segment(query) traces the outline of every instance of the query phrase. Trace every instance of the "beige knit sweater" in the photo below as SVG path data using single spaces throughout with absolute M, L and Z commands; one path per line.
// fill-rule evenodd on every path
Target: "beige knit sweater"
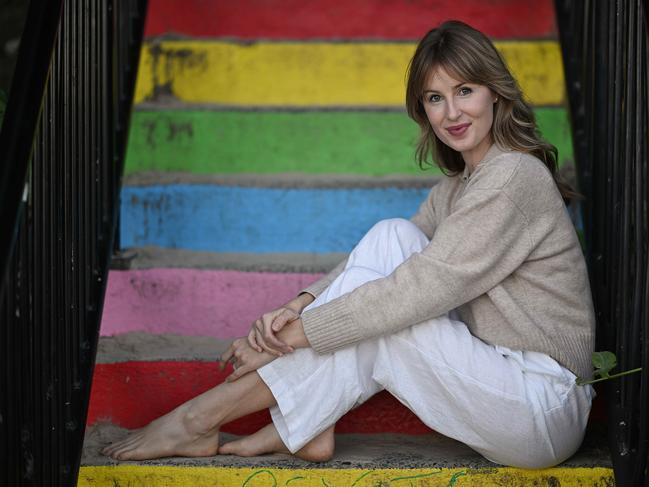
M 585 263 L 578 239 L 561 197 L 550 173 L 541 161 L 530 155 L 503 150 L 494 144 L 473 172 L 445 178 L 433 188 L 411 220 L 432 240 L 422 252 L 413 255 L 387 277 L 364 284 L 352 292 L 302 314 L 304 330 L 309 343 L 318 353 L 327 353 L 368 338 L 391 333 L 446 313 L 456 308 L 473 335 L 488 343 L 515 349 L 544 352 L 579 376 L 591 376 L 590 356 L 594 346 L 594 313 Z M 323 278 L 304 290 L 317 297 L 344 269 L 344 262 Z

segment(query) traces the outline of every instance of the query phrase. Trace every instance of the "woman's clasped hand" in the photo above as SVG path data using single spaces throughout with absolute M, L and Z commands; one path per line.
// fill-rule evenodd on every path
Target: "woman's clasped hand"
M 226 380 L 231 382 L 269 363 L 277 357 L 294 351 L 294 347 L 303 345 L 304 337 L 301 327 L 300 314 L 314 299 L 311 295 L 304 293 L 280 307 L 266 313 L 254 321 L 247 336 L 234 340 L 227 350 L 221 357 L 221 368 L 224 369 L 227 362 L 231 362 L 235 370 Z
M 281 340 L 277 338 L 276 334 L 283 329 L 286 324 L 299 319 L 299 312 L 287 305 L 284 306 L 263 314 L 259 319 L 255 320 L 248 335 L 247 339 L 250 346 L 259 352 L 264 351 L 280 357 L 283 353 L 289 353 L 294 350 Z
M 221 357 L 221 370 L 223 370 L 228 362 L 232 363 L 234 370 L 226 379 L 228 383 L 236 380 L 250 372 L 254 371 L 274 360 L 276 356 L 270 353 L 263 351 L 259 351 L 251 347 L 251 346 L 245 338 L 236 338 L 230 345 L 227 351 Z

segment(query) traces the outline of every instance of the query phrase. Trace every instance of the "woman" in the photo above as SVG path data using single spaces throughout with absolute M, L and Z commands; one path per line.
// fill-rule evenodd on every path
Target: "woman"
M 237 339 L 222 358 L 233 362 L 235 370 L 227 382 L 195 398 L 121 442 L 105 449 L 105 453 L 117 459 L 136 459 L 175 455 L 258 454 L 285 450 L 311 461 L 329 460 L 334 450 L 333 426 L 343 413 L 386 388 L 434 430 L 463 442 L 498 464 L 539 469 L 559 463 L 575 453 L 583 437 L 592 398 L 592 388 L 575 386 L 575 375 L 587 376 L 594 339 L 594 317 L 584 258 L 563 202 L 571 191 L 556 179 L 556 149 L 538 138 L 533 114 L 495 47 L 483 34 L 460 22 L 450 21 L 429 32 L 419 44 L 409 68 L 406 102 L 408 113 L 422 128 L 416 156 L 422 165 L 431 155 L 448 176 L 433 188 L 412 220 L 388 220 L 377 224 L 364 237 L 345 262 L 286 305 L 256 320 L 247 339 Z M 218 446 L 219 425 L 269 406 L 274 422 L 248 438 Z

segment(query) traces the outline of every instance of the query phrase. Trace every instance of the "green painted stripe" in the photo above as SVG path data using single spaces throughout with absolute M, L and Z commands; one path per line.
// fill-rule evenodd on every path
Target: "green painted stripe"
M 418 127 L 401 112 L 261 112 L 239 111 L 142 110 L 134 112 L 126 163 L 126 174 L 149 171 L 167 171 L 206 174 L 258 173 L 267 174 L 291 172 L 316 174 L 335 173 L 371 175 L 404 174 L 435 174 L 437 170 L 421 172 L 414 161 L 414 147 L 418 133 Z M 561 162 L 572 158 L 573 153 L 567 112 L 560 108 L 536 108 L 536 113 L 540 128 L 549 141 L 559 148 Z

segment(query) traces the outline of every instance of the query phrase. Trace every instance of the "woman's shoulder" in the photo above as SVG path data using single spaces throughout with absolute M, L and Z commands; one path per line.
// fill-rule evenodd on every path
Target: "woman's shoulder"
M 546 211 L 551 208 L 557 208 L 563 205 L 563 200 L 550 171 L 544 163 L 534 155 L 520 151 L 501 149 L 498 154 L 488 161 L 475 176 L 480 176 L 476 182 L 476 189 L 489 189 L 501 191 L 521 209 Z
M 488 186 L 494 189 L 516 188 L 529 185 L 555 186 L 554 179 L 546 165 L 539 159 L 531 154 L 519 151 L 499 148 L 493 156 L 479 165 L 480 170 L 475 173 L 476 183 L 480 182 L 480 186 Z

